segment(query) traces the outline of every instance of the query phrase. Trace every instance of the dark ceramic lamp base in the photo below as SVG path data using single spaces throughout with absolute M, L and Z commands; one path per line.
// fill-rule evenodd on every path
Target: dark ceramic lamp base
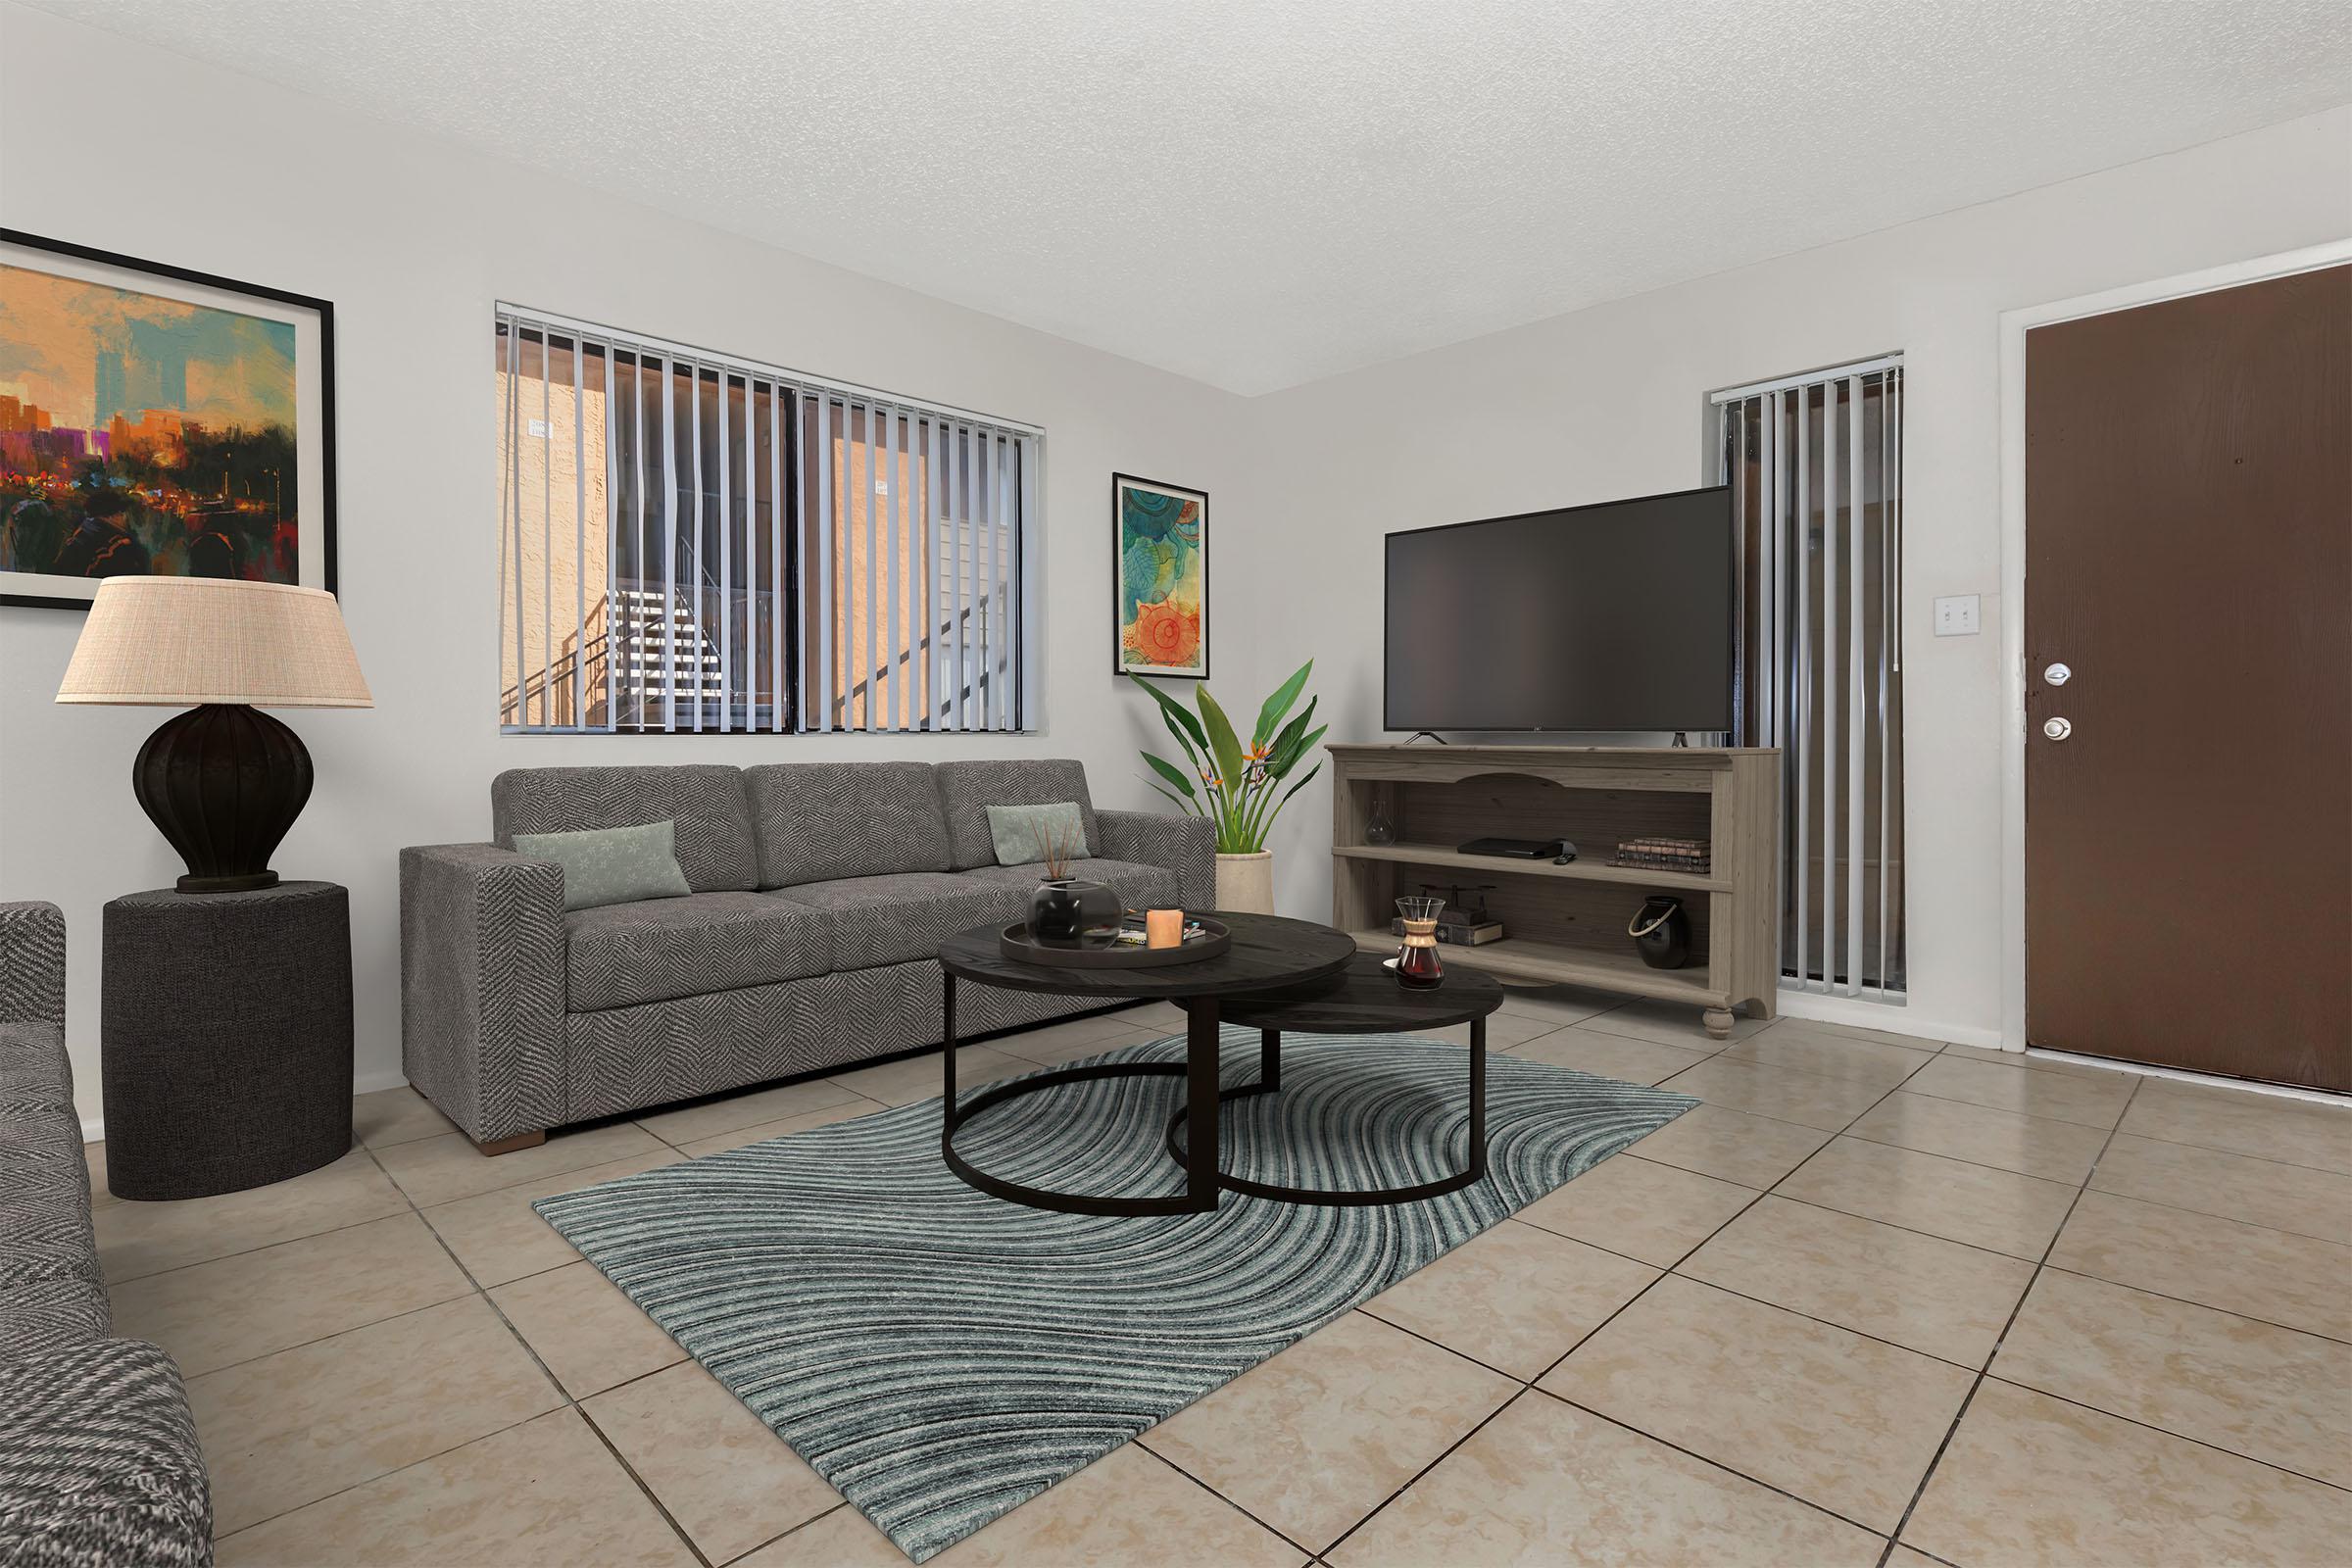
M 166 720 L 145 742 L 134 764 L 133 789 L 138 803 L 189 868 L 175 885 L 182 894 L 245 891 L 274 886 L 279 879 L 268 862 L 307 802 L 313 786 L 313 767 L 306 748 L 291 727 L 246 705 L 204 705 Z

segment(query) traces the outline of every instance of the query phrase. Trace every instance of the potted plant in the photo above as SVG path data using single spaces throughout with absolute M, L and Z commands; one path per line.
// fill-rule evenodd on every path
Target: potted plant
M 1273 913 L 1271 854 L 1264 845 L 1281 807 L 1320 770 L 1320 760 L 1283 789 L 1284 784 L 1329 727 L 1309 729 L 1317 700 L 1310 697 L 1303 711 L 1284 721 L 1302 691 L 1312 666 L 1311 659 L 1287 679 L 1261 707 L 1248 748 L 1203 681 L 1194 692 L 1198 715 L 1152 682 L 1131 673 L 1129 677 L 1153 698 L 1188 765 L 1181 767 L 1149 752 L 1141 754 L 1162 782 L 1152 786 L 1186 811 L 1211 819 L 1216 829 L 1217 907 L 1245 912 Z

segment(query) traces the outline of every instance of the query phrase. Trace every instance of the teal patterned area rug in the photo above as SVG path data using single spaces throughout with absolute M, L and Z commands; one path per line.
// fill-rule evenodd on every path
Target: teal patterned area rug
M 915 1561 L 921 1562 L 1694 1105 L 1690 1097 L 1490 1053 L 1488 1179 L 1453 1194 L 1394 1206 L 1333 1208 L 1227 1194 L 1214 1214 L 1110 1219 L 1046 1212 L 989 1198 L 964 1185 L 941 1164 L 937 1099 L 538 1200 L 537 1211 Z M 1233 1102 L 1219 1120 L 1226 1171 L 1318 1189 L 1404 1185 L 1459 1170 L 1467 1120 L 1465 1049 L 1408 1036 L 1285 1036 L 1282 1092 Z M 1066 1084 L 990 1108 L 958 1131 L 957 1148 L 982 1170 L 1057 1190 L 1129 1195 L 1180 1192 L 1183 1178 L 1162 1146 L 1184 1080 L 1158 1076 Z M 1228 1030 L 1222 1070 L 1227 1088 L 1255 1080 L 1259 1043 L 1253 1031 Z M 1182 1060 L 1184 1042 L 1172 1038 L 1089 1058 Z

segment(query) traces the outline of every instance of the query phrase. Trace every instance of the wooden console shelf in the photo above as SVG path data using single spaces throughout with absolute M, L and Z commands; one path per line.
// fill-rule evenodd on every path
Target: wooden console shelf
M 1444 948 L 1445 960 L 1523 983 L 1569 984 L 1700 1006 L 1709 1035 L 1728 1037 L 1735 1007 L 1772 1017 L 1779 977 L 1777 888 L 1780 755 L 1773 749 L 1334 745 L 1334 922 L 1367 951 L 1392 951 L 1394 899 L 1428 884 L 1490 883 L 1485 901 L 1507 934 L 1494 944 Z M 1650 892 L 1679 894 L 1693 926 L 1691 961 L 1680 970 L 1654 970 L 1642 961 L 1624 928 Z M 1712 858 L 1705 875 L 1609 865 L 1619 840 L 1649 834 L 1709 840 Z M 1572 839 L 1581 858 L 1567 865 L 1463 854 L 1451 846 L 1482 836 Z M 1364 838 L 1376 798 L 1383 801 L 1396 840 L 1376 846 Z

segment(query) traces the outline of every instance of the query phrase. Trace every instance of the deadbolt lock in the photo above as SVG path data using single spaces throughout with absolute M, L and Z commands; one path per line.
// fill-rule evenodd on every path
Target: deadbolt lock
M 2054 662 L 2046 666 L 2043 675 L 2045 682 L 2052 687 L 2062 686 L 2070 680 L 2073 673 L 2069 665 L 2061 662 Z
M 2042 727 L 2043 734 L 2052 741 L 2063 741 L 2071 735 L 2073 727 L 2070 720 L 2063 716 L 2053 716 L 2045 721 Z

